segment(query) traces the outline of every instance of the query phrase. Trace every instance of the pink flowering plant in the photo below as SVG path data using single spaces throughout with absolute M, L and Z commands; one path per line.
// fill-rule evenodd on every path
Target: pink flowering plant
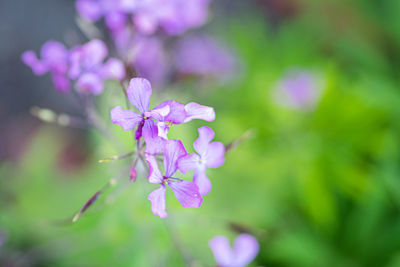
M 22 56 L 22 60 L 37 75 L 50 74 L 55 88 L 62 94 L 72 93 L 83 106 L 86 113 L 85 121 L 66 114 L 58 115 L 54 112 L 46 109 L 34 108 L 34 115 L 45 121 L 57 123 L 63 126 L 82 127 L 90 126 L 96 129 L 111 141 L 115 141 L 118 148 L 129 152 L 123 155 L 110 157 L 99 162 L 104 162 L 126 158 L 131 158 L 128 168 L 89 198 L 71 221 L 76 222 L 87 209 L 91 207 L 104 192 L 106 188 L 124 177 L 132 182 L 145 177 L 150 184 L 157 185 L 148 196 L 153 214 L 162 218 L 168 217 L 166 205 L 167 188 L 169 187 L 183 208 L 200 208 L 206 200 L 202 198 L 211 192 L 212 178 L 207 176 L 207 169 L 221 167 L 225 161 L 225 153 L 236 145 L 238 140 L 226 145 L 214 140 L 215 134 L 212 128 L 205 126 L 198 127 L 198 137 L 193 143 L 194 153 L 189 154 L 181 140 L 169 139 L 169 130 L 176 125 L 186 124 L 194 120 L 213 122 L 216 117 L 214 109 L 205 103 L 200 104 L 195 102 L 183 103 L 168 99 L 160 103 L 151 103 L 151 95 L 158 92 L 151 85 L 165 88 L 169 85 L 180 81 L 179 77 L 193 76 L 199 79 L 206 77 L 230 77 L 235 67 L 234 56 L 210 37 L 192 35 L 188 37 L 183 34 L 206 23 L 207 19 L 209 0 L 148 0 L 144 1 L 130 0 L 77 0 L 76 6 L 81 22 L 81 29 L 90 37 L 86 42 L 69 47 L 57 41 L 49 41 L 44 44 L 38 57 L 34 51 L 26 51 Z M 121 145 L 118 139 L 113 136 L 113 130 L 99 115 L 96 106 L 97 96 L 108 90 L 106 80 L 114 80 L 122 90 L 125 101 L 111 108 L 107 120 L 120 127 L 133 139 L 134 144 L 129 146 Z M 233 256 L 226 260 L 217 260 L 227 255 L 215 258 L 221 266 L 243 266 L 255 256 L 256 241 L 252 241 L 251 256 L 237 259 Z M 214 253 L 230 253 L 226 247 L 218 249 L 217 241 L 212 241 Z M 101 29 L 99 23 L 105 23 L 105 30 L 102 35 L 108 37 L 102 39 L 94 34 Z M 179 171 L 183 174 L 190 172 L 186 179 L 180 178 Z M 138 167 L 139 161 L 145 167 L 143 174 Z M 166 43 L 171 43 L 170 50 L 166 49 Z

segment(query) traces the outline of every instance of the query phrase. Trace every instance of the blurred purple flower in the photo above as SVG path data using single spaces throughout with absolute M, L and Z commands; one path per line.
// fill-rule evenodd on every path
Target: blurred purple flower
M 228 52 L 227 49 L 209 36 L 201 35 L 196 36 L 192 35 L 184 38 L 178 42 L 175 48 L 174 62 L 179 73 L 185 75 L 208 76 L 220 79 L 231 79 L 234 73 L 237 65 L 236 60 L 232 53 Z
M 248 234 L 240 234 L 236 239 L 234 243 L 233 249 L 231 249 L 229 241 L 225 236 L 216 236 L 210 240 L 209 245 L 214 255 L 214 257 L 218 265 L 222 267 L 242 267 L 247 265 L 257 256 L 259 249 L 259 245 L 256 239 L 252 236 Z
M 22 54 L 22 61 L 27 65 L 32 68 L 33 72 L 37 75 L 43 75 L 46 73 L 50 72 L 52 77 L 53 83 L 56 89 L 63 92 L 67 91 L 70 87 L 70 82 L 67 77 L 68 65 L 68 51 L 66 47 L 61 43 L 54 41 L 50 40 L 45 43 L 42 47 L 41 52 L 41 59 L 38 59 L 34 51 L 29 50 Z
M 123 63 L 119 60 L 115 58 L 110 58 L 104 64 L 103 61 L 108 53 L 107 46 L 101 41 L 96 39 L 90 41 L 84 45 L 78 46 L 72 49 L 69 55 L 70 63 L 69 75 L 71 79 L 77 79 L 77 86 L 82 92 L 87 93 L 100 94 L 103 90 L 103 80 L 108 79 L 115 79 L 122 80 L 125 76 L 125 69 Z
M 278 104 L 282 106 L 297 109 L 305 110 L 309 110 L 315 107 L 320 97 L 320 89 L 318 85 L 318 80 L 310 72 L 302 70 L 289 70 L 282 80 L 278 84 L 277 88 L 274 92 L 274 96 Z
M 200 195 L 205 195 L 209 193 L 211 189 L 211 183 L 209 179 L 206 175 L 206 168 L 218 168 L 224 163 L 225 159 L 225 149 L 224 145 L 220 142 L 210 142 L 214 137 L 214 133 L 212 129 L 206 126 L 198 128 L 199 135 L 198 139 L 193 143 L 194 148 L 198 154 L 194 153 L 183 157 L 178 161 L 178 167 L 181 172 L 185 173 L 191 170 L 194 170 L 193 180 L 199 188 Z
M 148 199 L 152 204 L 152 212 L 162 218 L 168 217 L 168 215 L 165 209 L 166 193 L 166 186 L 169 186 L 172 190 L 176 197 L 183 207 L 199 208 L 202 203 L 202 198 L 195 183 L 186 181 L 172 177 L 177 169 L 177 162 L 179 158 L 187 154 L 183 144 L 178 140 L 169 140 L 165 142 L 165 144 L 163 149 L 165 174 L 164 177 L 158 167 L 156 159 L 152 156 L 147 156 L 147 162 L 149 166 L 148 180 L 152 183 L 160 184 L 160 188 L 153 191 L 149 194 Z
M 164 141 L 158 135 L 157 127 L 152 119 L 160 120 L 170 112 L 170 109 L 168 105 L 161 108 L 156 108 L 149 111 L 150 102 L 150 98 L 152 94 L 152 89 L 149 81 L 143 78 L 132 78 L 127 91 L 127 95 L 130 103 L 138 109 L 139 113 L 129 110 L 125 110 L 118 106 L 111 110 L 111 119 L 113 123 L 121 126 L 125 131 L 133 129 L 138 125 L 136 132 L 136 140 L 143 136 L 146 143 L 146 152 L 152 154 L 156 154 L 160 152 Z

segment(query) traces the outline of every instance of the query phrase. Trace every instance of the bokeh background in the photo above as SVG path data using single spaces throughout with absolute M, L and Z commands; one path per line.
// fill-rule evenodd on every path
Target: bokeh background
M 68 221 L 89 197 L 127 166 L 124 160 L 99 165 L 98 160 L 120 152 L 94 130 L 72 129 L 42 123 L 28 112 L 33 105 L 83 117 L 82 110 L 70 95 L 54 92 L 49 76 L 37 77 L 20 60 L 21 52 L 30 49 L 38 50 L 47 39 L 71 42 L 85 39 L 75 24 L 74 1 L 58 0 L 28 1 L 1 0 L 0 5 L 0 180 L 0 266 L 186 266 L 190 260 L 194 266 L 216 266 L 207 242 L 215 235 L 224 234 L 232 239 L 241 231 L 251 232 L 259 240 L 261 249 L 252 266 L 400 266 L 400 0 L 324 0 L 285 0 L 213 1 L 209 23 L 202 30 L 224 42 L 235 52 L 241 67 L 231 82 L 217 83 L 184 83 L 159 91 L 153 103 L 165 98 L 173 98 L 182 102 L 194 101 L 215 107 L 217 119 L 209 124 L 215 131 L 217 140 L 228 143 L 250 130 L 252 135 L 229 153 L 223 167 L 208 172 L 213 184 L 212 192 L 206 196 L 201 209 L 183 209 L 170 193 L 166 195 L 169 218 L 162 220 L 152 214 L 146 195 L 155 188 L 140 175 L 135 183 L 130 183 L 128 177 L 101 197 L 75 224 Z M 275 92 L 294 70 L 312 76 L 317 94 L 307 106 L 284 103 Z M 98 107 L 109 127 L 128 147 L 131 143 L 130 136 L 108 121 L 109 110 L 124 100 L 110 88 L 99 99 Z M 205 123 L 196 121 L 191 124 L 177 126 L 171 130 L 172 137 L 181 137 L 188 148 L 197 136 L 197 128 Z

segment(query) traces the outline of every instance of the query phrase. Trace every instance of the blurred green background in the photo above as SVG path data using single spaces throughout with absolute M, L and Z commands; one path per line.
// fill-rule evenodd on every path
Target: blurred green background
M 252 8 L 229 14 L 215 12 L 208 31 L 234 48 L 244 69 L 233 82 L 224 85 L 188 82 L 160 91 L 152 100 L 152 106 L 164 99 L 175 99 L 184 103 L 193 101 L 214 107 L 217 115 L 215 122 L 205 124 L 216 130 L 216 140 L 229 143 L 251 128 L 253 135 L 228 154 L 226 162 L 222 167 L 208 172 L 214 187 L 199 209 L 183 209 L 169 191 L 167 195 L 168 219 L 160 219 L 152 214 L 147 196 L 155 187 L 147 182 L 142 172 L 134 184 L 127 177 L 110 189 L 75 223 L 64 221 L 77 212 L 86 200 L 112 178 L 126 169 L 127 160 L 98 164 L 98 160 L 120 152 L 93 130 L 85 134 L 56 126 L 41 124 L 30 136 L 17 160 L 4 159 L 0 166 L 0 236 L 4 243 L 0 248 L 0 265 L 7 266 L 186 266 L 190 260 L 194 266 L 216 266 L 207 242 L 215 235 L 224 234 L 232 239 L 241 231 L 248 231 L 257 237 L 261 246 L 260 253 L 251 266 L 400 266 L 400 0 L 302 1 L 252 1 Z M 298 68 L 318 74 L 321 80 L 321 97 L 312 110 L 301 110 L 282 107 L 275 102 L 271 94 L 287 70 Z M 127 153 L 132 142 L 130 135 L 108 121 L 109 110 L 124 101 L 118 88 L 111 83 L 99 100 L 98 107 L 109 126 L 127 147 Z M 176 126 L 171 129 L 171 138 L 182 138 L 189 152 L 202 120 Z M 73 136 L 80 136 L 79 143 Z

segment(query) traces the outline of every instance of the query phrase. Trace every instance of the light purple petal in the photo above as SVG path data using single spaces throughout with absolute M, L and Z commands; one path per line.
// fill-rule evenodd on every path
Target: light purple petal
M 101 7 L 98 2 L 99 1 L 91 0 L 77 0 L 76 3 L 76 8 L 80 16 L 89 21 L 97 21 L 102 16 L 102 12 Z
M 158 215 L 161 218 L 169 217 L 165 209 L 166 193 L 166 189 L 164 185 L 161 185 L 160 188 L 153 191 L 149 194 L 148 199 L 151 202 L 152 206 L 151 208 L 154 215 Z
M 71 79 L 77 79 L 81 74 L 82 70 L 81 66 L 81 62 L 83 55 L 82 48 L 81 46 L 77 46 L 70 51 L 69 56 L 69 67 L 68 74 Z
M 178 160 L 178 168 L 181 172 L 185 174 L 186 172 L 197 169 L 199 166 L 200 162 L 200 158 L 197 154 L 193 153 L 194 154 L 189 154 L 182 157 Z
M 199 189 L 199 193 L 203 196 L 203 195 L 207 195 L 211 190 L 212 185 L 209 179 L 206 175 L 205 168 L 198 168 L 200 169 L 196 169 L 193 176 L 193 182 L 197 185 Z
M 158 22 L 156 18 L 151 14 L 147 13 L 139 13 L 133 18 L 133 22 L 138 31 L 143 34 L 148 35 L 152 34 L 156 31 L 158 26 Z
M 177 168 L 177 163 L 178 159 L 187 154 L 187 153 L 181 141 L 177 140 L 167 140 L 166 142 L 165 140 L 165 145 L 163 150 L 164 160 L 165 176 L 169 178 L 170 177 L 176 172 Z
M 170 111 L 168 115 L 164 118 L 164 121 L 169 121 L 173 123 L 174 124 L 179 124 L 183 123 L 186 117 L 186 114 L 185 107 L 183 104 L 176 101 L 171 100 L 167 100 L 157 106 L 156 108 L 160 108 L 168 105 L 170 107 Z
M 240 234 L 236 239 L 234 243 L 234 247 L 233 251 L 235 255 L 235 266 L 245 266 L 249 264 L 257 255 L 259 250 L 259 245 L 256 239 L 252 236 L 248 234 Z
M 106 14 L 105 18 L 105 22 L 108 28 L 112 31 L 117 31 L 121 29 L 126 25 L 127 21 L 127 16 L 123 13 L 116 11 L 112 12 L 110 12 Z
M 85 73 L 81 75 L 77 82 L 77 87 L 84 93 L 92 93 L 96 95 L 100 94 L 103 90 L 103 82 L 101 78 L 100 78 L 98 74 L 89 72 L 90 73 Z
M 146 143 L 146 147 L 145 152 L 152 155 L 160 153 L 163 150 L 164 146 L 164 139 L 158 136 L 158 131 L 157 127 L 153 121 L 149 119 L 147 119 L 144 124 L 143 127 L 142 131 L 143 137 Z
M 209 245 L 214 255 L 215 261 L 216 259 L 217 264 L 223 267 L 230 266 L 234 259 L 234 255 L 232 250 L 230 246 L 229 240 L 224 236 L 216 236 L 209 241 Z
M 202 202 L 202 198 L 195 183 L 182 180 L 181 181 L 169 180 L 168 184 L 174 193 L 178 201 L 180 202 L 183 207 L 198 208 L 200 207 Z
M 190 103 L 189 103 L 185 106 L 186 116 L 185 122 L 191 121 L 193 119 L 200 119 L 208 121 L 213 121 L 215 118 L 215 113 L 213 108 L 211 107 L 205 106 L 192 102 Z
M 103 41 L 96 39 L 95 39 L 88 42 L 82 46 L 82 51 L 83 55 L 82 62 L 81 62 L 84 67 L 85 70 L 90 70 L 99 66 L 108 54 L 107 46 L 105 45 Z
M 168 136 L 167 135 L 169 131 L 169 127 L 170 128 L 167 123 L 158 121 L 157 124 L 158 132 L 158 136 L 166 140 L 168 140 Z
M 206 165 L 207 167 L 212 168 L 217 168 L 221 166 L 224 163 L 225 159 L 224 154 L 225 156 L 225 146 L 220 142 L 213 142 L 209 144 L 208 143 L 206 158 L 205 157 Z
M 37 58 L 36 54 L 32 51 L 27 51 L 22 54 L 22 60 L 25 64 L 31 68 L 35 75 L 42 75 L 48 72 L 48 66 Z
M 214 137 L 214 132 L 211 128 L 206 126 L 201 126 L 203 127 L 198 128 L 199 138 L 194 141 L 193 146 L 195 150 L 199 153 L 204 160 L 206 159 L 206 157 L 208 146 L 211 141 Z
M 55 41 L 52 40 L 48 41 L 42 46 L 41 51 L 41 55 L 42 61 L 47 63 L 48 67 L 54 71 L 61 72 L 66 72 L 68 67 L 67 65 L 68 55 L 68 51 L 66 47 L 62 43 Z
M 170 107 L 168 105 L 160 108 L 155 108 L 153 109 L 149 112 L 145 112 L 145 116 L 149 118 L 153 118 L 158 121 L 163 121 L 165 116 L 167 116 L 168 115 L 170 111 Z
M 152 96 L 152 89 L 150 84 L 149 81 L 143 78 L 134 78 L 130 80 L 129 88 L 128 86 L 127 93 L 130 103 L 135 106 L 142 114 L 149 110 L 150 100 L 151 94 Z
M 116 124 L 120 125 L 123 129 L 125 131 L 133 129 L 136 125 L 140 123 L 143 117 L 139 114 L 130 110 L 125 110 L 120 107 L 122 106 L 115 106 L 111 111 L 111 119 L 114 124 Z
M 60 73 L 54 72 L 53 71 L 52 76 L 53 83 L 56 89 L 61 92 L 65 92 L 69 90 L 70 86 L 70 82 L 67 77 L 64 74 Z
M 103 79 L 113 79 L 122 80 L 125 76 L 125 68 L 123 62 L 115 58 L 111 58 L 106 61 L 106 63 L 101 67 L 100 72 L 100 74 Z
M 163 180 L 163 176 L 160 171 L 155 157 L 151 155 L 146 155 L 146 160 L 148 164 L 149 168 L 149 172 L 147 176 L 148 180 L 152 183 L 156 183 L 161 184 Z

